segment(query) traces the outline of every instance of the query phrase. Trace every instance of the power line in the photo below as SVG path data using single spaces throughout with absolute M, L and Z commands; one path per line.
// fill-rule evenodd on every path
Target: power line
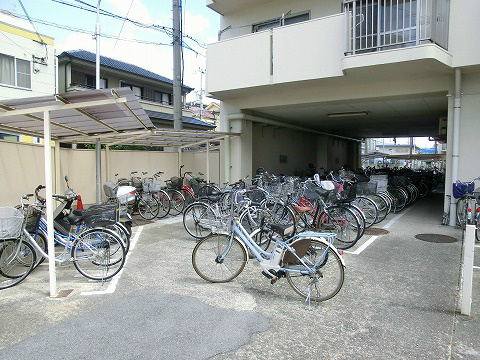
M 38 32 L 31 19 L 28 13 L 21 0 L 18 0 L 28 20 L 32 26 L 38 37 L 40 39 L 40 43 L 45 46 L 45 57 L 41 60 L 44 61 L 46 64 L 48 61 L 48 49 L 46 44 L 43 40 L 43 39 Z
M 100 14 L 111 17 L 117 19 L 127 21 L 139 27 L 155 29 L 165 33 L 171 37 L 173 37 L 173 28 L 163 26 L 155 24 L 147 24 L 125 17 L 100 9 Z M 96 12 L 96 6 L 90 4 L 84 1 L 80 0 L 73 0 L 88 7 L 86 7 L 72 3 L 67 2 L 63 0 L 51 0 L 54 2 L 90 12 Z M 182 34 L 182 36 L 195 42 L 200 48 L 206 49 L 206 44 L 195 38 L 191 36 L 186 34 Z
M 121 27 L 117 38 L 114 45 L 113 50 L 114 52 L 117 43 L 122 31 L 125 24 L 126 20 L 124 20 Z M 127 18 L 129 14 L 134 1 L 135 0 L 131 0 L 131 2 L 127 12 L 126 16 Z

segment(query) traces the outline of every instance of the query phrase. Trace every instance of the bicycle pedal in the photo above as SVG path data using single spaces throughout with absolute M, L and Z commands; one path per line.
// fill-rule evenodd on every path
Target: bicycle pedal
M 271 282 L 270 280 L 271 285 L 273 285 L 278 281 L 278 277 L 277 276 L 273 276 L 275 277 L 271 278 Z

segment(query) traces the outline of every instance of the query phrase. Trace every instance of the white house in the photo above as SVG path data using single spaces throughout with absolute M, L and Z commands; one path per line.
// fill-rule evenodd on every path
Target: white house
M 0 100 L 5 99 L 50 95 L 56 93 L 56 64 L 53 38 L 36 32 L 31 24 L 5 11 L 0 11 Z M 8 134 L 8 130 L 1 130 L 0 139 L 12 137 L 19 139 L 21 136 Z M 22 135 L 20 140 L 29 142 L 34 141 L 38 142 L 41 140 Z
M 221 14 L 219 41 L 209 45 L 207 57 L 207 90 L 213 97 L 222 100 L 220 128 L 243 132 L 239 140 L 232 140 L 224 172 L 233 179 L 250 174 L 259 166 L 272 166 L 275 172 L 288 172 L 300 162 L 305 163 L 316 159 L 318 164 L 332 168 L 355 162 L 359 152 L 359 138 L 427 136 L 440 137 L 440 129 L 447 118 L 447 169 L 446 192 L 450 194 L 451 180 L 468 180 L 480 175 L 480 165 L 474 147 L 480 131 L 480 43 L 475 37 L 480 1 L 462 0 L 322 0 L 206 0 L 207 6 Z M 288 157 L 287 163 L 280 163 L 280 154 Z

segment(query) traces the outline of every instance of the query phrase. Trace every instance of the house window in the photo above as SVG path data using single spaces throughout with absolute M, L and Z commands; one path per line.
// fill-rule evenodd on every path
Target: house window
M 144 88 L 129 84 L 125 82 L 121 81 L 120 83 L 121 87 L 129 87 L 133 92 L 136 97 L 140 99 L 143 97 L 143 89 Z
M 85 74 L 84 83 L 85 86 L 94 89 L 96 87 L 95 84 L 95 76 L 91 75 Z
M 310 20 L 310 11 L 306 12 L 286 15 L 283 18 L 281 17 L 275 19 L 271 19 L 257 24 L 253 25 L 253 32 L 257 32 L 270 29 L 275 28 L 286 25 L 289 25 L 301 22 Z
M 20 87 L 30 89 L 31 87 L 31 65 L 30 61 L 19 59 L 8 55 L 0 54 L 0 83 L 2 84 Z
M 155 91 L 155 102 L 161 103 L 165 105 L 171 105 L 171 94 L 157 91 Z

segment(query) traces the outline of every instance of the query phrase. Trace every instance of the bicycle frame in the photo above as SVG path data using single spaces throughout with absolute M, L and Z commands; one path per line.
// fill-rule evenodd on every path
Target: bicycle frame
M 238 219 L 232 219 L 229 242 L 223 254 L 219 256 L 220 262 L 227 255 L 230 250 L 233 243 L 233 239 L 237 236 L 243 245 L 250 250 L 250 251 L 260 263 L 267 262 L 273 258 L 276 248 L 280 246 L 283 251 L 287 250 L 296 257 L 299 262 L 304 266 L 304 269 L 300 269 L 284 268 L 279 266 L 271 265 L 277 270 L 300 273 L 304 275 L 315 272 L 317 267 L 323 262 L 329 248 L 336 250 L 332 245 L 336 235 L 332 233 L 326 233 L 306 232 L 298 234 L 284 241 L 279 236 L 276 240 L 272 252 L 265 251 L 258 246 L 241 224 Z M 320 257 L 315 264 L 307 264 L 296 254 L 295 249 L 288 244 L 291 243 L 295 240 L 303 238 L 314 238 L 324 242 L 327 246 Z M 344 267 L 343 257 L 339 256 Z M 324 240 L 325 236 L 329 241 Z

